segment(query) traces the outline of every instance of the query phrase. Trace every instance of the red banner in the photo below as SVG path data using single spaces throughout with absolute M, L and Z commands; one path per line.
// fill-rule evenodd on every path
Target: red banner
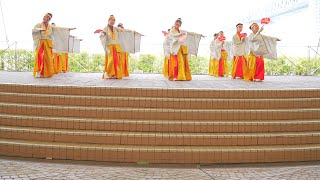
M 226 39 L 226 37 L 222 36 L 223 37 L 219 37 L 218 40 L 221 41 L 225 41 Z
M 269 18 L 262 18 L 261 20 L 261 24 L 269 24 L 271 19 Z
M 247 35 L 247 33 L 244 33 L 240 34 L 240 37 L 246 37 Z
M 93 33 L 100 33 L 104 30 L 99 29 L 98 29 Z

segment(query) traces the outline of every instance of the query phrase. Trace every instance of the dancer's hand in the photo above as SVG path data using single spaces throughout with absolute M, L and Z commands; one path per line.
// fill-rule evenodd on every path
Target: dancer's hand
M 264 27 L 262 26 L 259 31 L 261 33 L 264 29 Z

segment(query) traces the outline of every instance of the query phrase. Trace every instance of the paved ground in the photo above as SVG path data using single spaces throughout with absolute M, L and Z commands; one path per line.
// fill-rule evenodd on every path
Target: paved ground
M 174 167 L 166 167 L 163 165 L 160 167 L 151 167 L 131 166 L 103 164 L 94 164 L 70 162 L 49 162 L 44 160 L 38 161 L 33 161 L 22 159 L 16 159 L 0 157 L 0 179 L 81 179 L 181 179 L 185 180 L 189 179 L 196 180 L 207 180 L 214 179 L 218 180 L 227 179 L 252 179 L 256 180 L 273 179 L 306 179 L 310 180 L 315 179 L 320 179 L 320 162 L 301 164 L 289 164 L 281 165 L 277 164 L 269 166 L 255 165 L 238 165 L 218 167 L 186 167 L 182 168 Z
M 272 89 L 291 89 L 320 88 L 320 77 L 304 76 L 267 76 L 263 82 L 246 82 L 240 79 L 222 78 L 217 78 L 205 75 L 193 75 L 193 80 L 188 82 L 186 81 L 169 81 L 159 74 L 133 74 L 128 77 L 121 80 L 110 80 L 102 79 L 102 73 L 69 73 L 56 75 L 52 78 L 34 78 L 31 72 L 10 72 L 0 71 L 0 84 L 7 83 L 27 84 L 50 85 L 62 85 L 85 86 L 101 86 L 124 87 L 162 88 L 179 88 L 224 89 L 261 89 L 265 90 Z

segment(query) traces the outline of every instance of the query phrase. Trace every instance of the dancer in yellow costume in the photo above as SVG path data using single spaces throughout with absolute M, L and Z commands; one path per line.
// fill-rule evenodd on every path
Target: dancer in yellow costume
M 189 59 L 188 61 L 189 56 L 188 52 L 188 48 L 185 43 L 184 44 L 181 40 L 185 37 L 182 37 L 187 35 L 187 32 L 185 31 L 180 30 L 181 24 L 182 26 L 182 22 L 181 18 L 178 18 L 175 22 L 174 26 L 170 31 L 170 46 L 169 73 L 169 80 L 189 81 L 192 80 L 192 79 L 189 66 Z
M 165 34 L 165 32 L 164 30 L 165 39 L 163 43 L 164 55 L 164 63 L 163 70 L 162 72 L 165 78 L 168 78 L 169 76 L 169 67 L 170 51 L 170 39 L 169 32 L 170 34 L 170 30 L 169 28 Z
M 63 53 L 62 56 L 62 72 L 64 73 L 68 72 L 69 68 L 68 70 L 68 64 L 69 56 L 68 55 L 70 54 L 66 53 Z
M 56 53 L 58 52 L 53 51 L 53 55 L 54 73 L 57 74 L 63 72 L 65 72 L 64 73 L 68 71 L 68 53 L 66 52 L 60 53 Z M 57 27 L 55 23 L 51 23 L 53 30 L 53 31 L 61 29 L 69 30 L 74 30 L 77 28 L 67 28 Z M 69 39 L 63 41 L 63 44 L 67 44 L 69 47 L 68 42 L 69 44 Z M 60 33 L 56 33 L 60 36 L 62 35 Z M 54 48 L 56 48 L 55 46 Z
M 233 45 L 233 52 L 234 54 L 232 62 L 232 68 L 231 77 L 235 79 L 236 78 L 247 79 L 248 68 L 246 54 L 245 55 L 246 43 L 246 35 L 241 33 L 243 29 L 243 24 L 241 23 L 236 24 L 237 32 L 233 37 L 232 41 Z
M 252 31 L 248 38 L 248 45 L 249 53 L 248 51 L 249 56 L 248 57 L 248 79 L 246 80 L 253 81 L 263 81 L 264 79 L 265 70 L 264 63 L 264 58 L 275 60 L 277 59 L 277 41 L 280 41 L 280 39 L 273 37 L 272 37 L 260 34 L 264 29 L 262 26 L 261 29 L 257 23 L 253 23 L 250 27 Z
M 123 60 L 123 68 L 124 76 L 127 77 L 129 76 L 129 65 L 128 61 L 129 59 L 129 53 L 125 52 L 121 52 L 120 55 L 121 55 L 120 59 Z M 121 29 L 124 29 L 124 27 L 122 23 L 119 23 L 117 27 Z
M 105 66 L 103 76 L 103 78 L 110 79 L 108 78 L 117 79 L 121 79 L 125 76 L 129 76 L 128 65 L 128 61 L 122 56 L 123 52 L 129 53 L 133 54 L 140 51 L 141 36 L 144 36 L 137 32 L 132 30 L 124 29 L 118 27 L 114 27 L 115 22 L 115 18 L 112 14 L 108 20 L 108 25 L 102 30 L 99 29 L 94 32 L 96 33 L 100 33 L 100 40 L 105 51 Z
M 57 74 L 62 72 L 62 62 L 61 64 L 62 58 L 60 53 L 54 53 L 53 51 L 53 59 L 54 73 Z M 55 23 L 51 23 L 51 26 L 54 27 L 57 25 Z
M 225 41 L 224 31 L 220 31 L 218 35 L 218 37 L 215 41 L 216 56 L 219 61 L 218 68 L 218 72 L 217 70 L 218 76 L 219 77 L 228 77 L 229 73 L 228 64 L 228 56 L 227 45 L 231 44 Z
M 33 35 L 35 53 L 34 64 L 34 71 L 33 73 L 34 77 L 52 77 L 54 73 L 53 63 L 52 50 L 53 47 L 52 42 L 52 28 L 50 24 L 49 23 L 52 18 L 52 14 L 50 13 L 46 13 L 43 18 L 43 22 L 36 25 L 32 31 L 32 37 Z
M 215 41 L 218 37 L 218 33 L 216 33 L 215 32 L 214 37 L 213 41 L 210 44 L 210 52 L 211 50 L 209 65 L 209 75 L 212 76 L 218 77 L 219 60 L 217 59 L 215 49 Z
M 111 15 L 108 20 L 108 24 L 101 33 L 100 36 L 101 41 L 104 41 L 101 39 L 106 39 L 107 45 L 106 43 L 105 65 L 103 77 L 104 78 L 122 79 L 124 75 L 122 60 L 120 59 L 122 50 L 118 41 L 118 32 L 119 28 L 114 27 L 115 21 L 115 16 Z

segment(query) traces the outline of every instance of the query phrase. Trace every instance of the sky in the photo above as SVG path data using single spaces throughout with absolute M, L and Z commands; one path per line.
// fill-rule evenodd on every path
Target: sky
M 103 52 L 98 35 L 93 33 L 97 29 L 103 29 L 106 25 L 110 14 L 114 15 L 116 19 L 116 24 L 123 23 L 125 28 L 137 31 L 145 35 L 142 40 L 141 53 L 162 53 L 162 44 L 164 37 L 161 32 L 171 27 L 177 18 L 182 18 L 183 23 L 181 29 L 199 33 L 208 36 L 201 41 L 199 52 L 208 53 L 208 46 L 214 33 L 223 30 L 228 30 L 226 34 L 227 39 L 230 39 L 235 32 L 235 23 L 242 22 L 251 10 L 258 10 L 271 1 L 269 0 L 259 0 L 259 2 L 250 0 L 244 0 L 240 1 L 234 0 L 213 1 L 205 0 L 190 1 L 186 0 L 118 0 L 114 1 L 108 0 L 6 0 L 0 0 L 2 5 L 4 21 L 6 26 L 7 34 L 9 42 L 18 41 L 18 49 L 32 49 L 32 40 L 31 31 L 35 24 L 40 23 L 44 14 L 50 11 L 53 15 L 52 21 L 58 26 L 78 28 L 70 33 L 84 40 L 81 43 L 81 50 L 91 53 L 101 53 Z M 265 28 L 265 34 L 277 36 L 287 44 L 292 44 L 295 34 L 301 29 L 291 26 L 297 21 L 301 21 L 301 23 L 309 23 L 302 20 L 305 13 L 297 13 L 294 18 L 290 17 L 284 17 L 277 20 L 271 25 Z M 0 49 L 2 49 L 6 39 L 2 19 L 0 19 Z M 244 32 L 250 33 L 248 27 L 245 23 Z M 294 32 L 288 33 L 289 28 L 295 28 Z

